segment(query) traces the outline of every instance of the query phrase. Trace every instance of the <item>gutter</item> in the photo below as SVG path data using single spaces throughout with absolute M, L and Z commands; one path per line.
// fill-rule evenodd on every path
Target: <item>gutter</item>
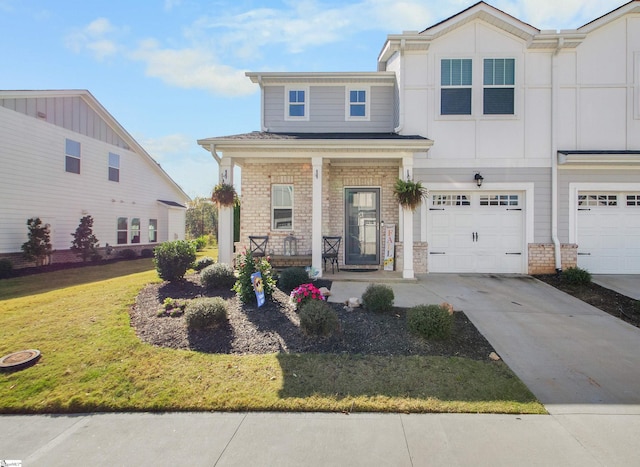
M 559 36 L 557 46 L 552 56 L 552 80 L 551 97 L 552 101 L 551 118 L 551 153 L 552 158 L 551 189 L 551 233 L 554 246 L 555 269 L 557 274 L 562 272 L 561 244 L 558 235 L 558 176 L 557 141 L 558 108 L 559 86 L 557 64 L 557 57 L 564 44 L 564 38 Z

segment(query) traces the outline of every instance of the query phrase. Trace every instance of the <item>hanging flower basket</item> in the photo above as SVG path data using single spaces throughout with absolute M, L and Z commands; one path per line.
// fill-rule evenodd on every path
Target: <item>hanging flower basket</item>
M 235 189 L 233 185 L 224 183 L 220 183 L 214 187 L 211 199 L 219 206 L 228 207 L 233 206 L 237 195 Z
M 404 208 L 414 211 L 421 204 L 422 200 L 428 196 L 428 190 L 422 186 L 420 181 L 416 182 L 409 180 L 405 181 L 401 179 L 397 179 L 394 188 L 394 195 L 399 204 Z

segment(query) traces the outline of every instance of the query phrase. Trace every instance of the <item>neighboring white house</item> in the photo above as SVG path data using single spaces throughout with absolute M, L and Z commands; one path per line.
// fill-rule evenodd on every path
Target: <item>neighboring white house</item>
M 293 231 L 316 268 L 321 266 L 321 236 L 338 235 L 344 238 L 340 259 L 342 265 L 381 265 L 381 223 L 397 223 L 396 265 L 406 279 L 423 272 L 545 273 L 577 265 L 595 273 L 640 273 L 640 1 L 634 0 L 574 30 L 542 31 L 482 1 L 423 31 L 389 35 L 378 57 L 377 73 L 247 73 L 262 90 L 262 128 L 260 132 L 199 140 L 231 175 L 234 164 L 242 167 L 241 245 L 248 245 L 248 235 L 269 235 L 275 254 L 281 249 L 282 238 Z M 430 190 L 427 202 L 413 215 L 397 209 L 390 192 L 397 176 L 421 181 Z M 361 220 L 372 229 L 372 235 L 363 235 Z M 284 215 L 288 222 L 275 222 Z
M 21 246 L 27 239 L 27 219 L 37 217 L 50 226 L 54 262 L 77 260 L 69 251 L 75 230 L 83 216 L 91 215 L 94 221 L 93 228 L 104 256 L 107 243 L 116 250 L 130 248 L 139 252 L 166 240 L 185 239 L 185 205 L 190 199 L 184 192 L 87 90 L 49 90 L 45 91 L 0 91 L 0 256 L 12 259 L 15 267 L 30 265 L 21 259 Z

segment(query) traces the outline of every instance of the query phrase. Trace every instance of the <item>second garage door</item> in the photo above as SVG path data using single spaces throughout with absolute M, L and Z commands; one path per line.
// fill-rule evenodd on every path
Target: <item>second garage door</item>
M 429 272 L 448 272 L 453 273 L 468 272 L 525 273 L 524 224 L 524 194 L 520 192 L 479 193 L 475 192 L 438 192 L 430 194 L 428 207 L 427 226 L 427 239 L 429 247 L 428 268 Z

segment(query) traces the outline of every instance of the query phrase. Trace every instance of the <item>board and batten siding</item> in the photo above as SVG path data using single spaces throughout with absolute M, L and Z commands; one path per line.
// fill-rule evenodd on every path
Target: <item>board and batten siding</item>
M 43 222 L 51 224 L 53 249 L 65 250 L 70 248 L 73 233 L 84 215 L 91 215 L 94 220 L 93 230 L 101 245 L 117 243 L 116 224 L 118 216 L 130 218 L 138 217 L 141 221 L 141 245 L 148 242 L 148 219 L 158 219 L 159 241 L 166 240 L 168 225 L 160 220 L 166 210 L 157 200 L 162 199 L 186 202 L 185 196 L 142 156 L 129 150 L 74 132 L 20 112 L 0 107 L 0 126 L 2 133 L 0 140 L 0 198 L 2 202 L 0 206 L 0 253 L 20 252 L 20 245 L 27 240 L 27 218 L 40 217 Z M 65 141 L 67 137 L 81 144 L 81 174 L 65 172 Z M 108 152 L 120 154 L 120 182 L 108 181 Z
M 346 89 L 345 85 L 335 86 L 313 86 L 309 87 L 309 120 L 301 121 L 285 120 L 285 86 L 264 86 L 264 125 L 267 130 L 274 133 L 283 132 L 328 133 L 336 132 L 341 133 L 349 132 L 389 133 L 394 131 L 394 88 L 390 86 L 370 86 L 370 119 L 366 121 L 349 121 L 345 119 L 346 99 Z

